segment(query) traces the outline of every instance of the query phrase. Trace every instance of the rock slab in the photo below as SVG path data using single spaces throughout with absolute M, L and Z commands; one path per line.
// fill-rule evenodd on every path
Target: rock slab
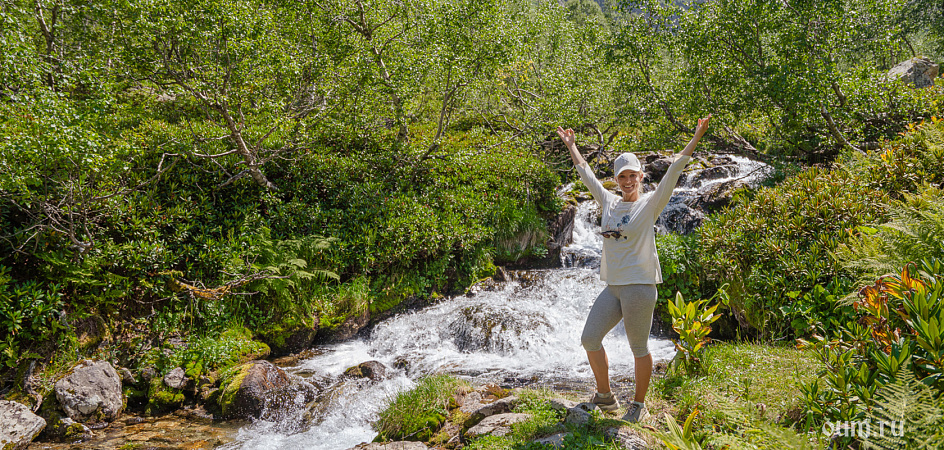
M 500 414 L 487 417 L 473 427 L 466 431 L 465 436 L 468 438 L 489 434 L 496 436 L 502 436 L 511 433 L 511 425 L 528 420 L 531 416 L 530 414 L 516 413 L 509 413 L 505 414 Z
M 78 422 L 94 421 L 99 422 L 109 422 L 119 417 L 123 409 L 123 400 L 121 378 L 111 364 L 105 361 L 97 361 L 85 360 L 74 367 L 70 374 L 55 383 L 55 395 L 64 412 L 72 419 Z
M 923 88 L 933 86 L 935 78 L 939 75 L 939 66 L 926 57 L 917 57 L 902 62 L 890 69 L 886 76 L 891 79 L 899 79 L 908 84 L 912 84 L 917 88 Z
M 645 440 L 642 439 L 637 431 L 632 428 L 624 426 L 625 427 L 612 427 L 605 430 L 604 433 L 605 439 L 611 442 L 614 442 L 624 449 L 631 450 L 644 450 L 649 448 Z
M 397 441 L 399 442 L 379 443 L 363 443 L 347 450 L 425 450 L 429 448 L 424 444 L 419 442 L 405 441 Z
M 46 426 L 46 421 L 32 412 L 27 406 L 16 402 L 0 400 L 0 448 L 7 450 L 16 450 L 25 449 L 30 443 Z
M 563 445 L 566 438 L 572 434 L 570 433 L 559 433 L 552 435 L 548 436 L 532 441 L 538 444 L 546 445 L 550 445 L 556 448 L 561 448 Z

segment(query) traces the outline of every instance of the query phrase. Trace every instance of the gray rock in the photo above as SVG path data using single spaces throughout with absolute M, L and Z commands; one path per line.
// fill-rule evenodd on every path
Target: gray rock
M 632 428 L 627 426 L 621 427 L 613 427 L 609 428 L 604 431 L 604 436 L 607 441 L 617 443 L 621 448 L 629 450 L 641 450 L 648 449 L 649 447 L 645 440 L 640 436 L 639 432 Z
M 287 373 L 280 368 L 266 361 L 257 360 L 246 363 L 239 367 L 234 375 L 221 386 L 222 392 L 220 396 L 221 402 L 220 407 L 223 417 L 228 419 L 237 418 L 250 418 L 259 417 L 264 410 L 269 393 L 291 384 L 291 380 Z
M 515 396 L 504 397 L 491 403 L 485 404 L 476 410 L 472 415 L 475 416 L 479 416 L 482 418 L 498 414 L 509 413 L 517 404 L 519 399 Z
M 7 450 L 16 450 L 25 449 L 30 443 L 46 426 L 46 421 L 32 412 L 29 407 L 16 402 L 0 400 L 0 448 Z
M 660 215 L 656 222 L 656 227 L 662 232 L 666 231 L 675 232 L 681 234 L 689 234 L 699 227 L 705 218 L 704 213 L 694 209 L 682 202 L 670 203 Z
M 571 435 L 573 433 L 558 433 L 553 435 L 547 436 L 533 441 L 533 442 L 544 445 L 551 445 L 556 448 L 562 448 L 563 444 L 566 437 Z
M 547 268 L 561 267 L 561 255 L 563 248 L 573 243 L 573 233 L 577 208 L 572 205 L 567 205 L 548 225 L 549 237 L 546 243 L 548 253 L 544 259 L 537 265 L 541 267 L 549 267 Z
M 122 367 L 118 371 L 121 377 L 122 382 L 127 385 L 133 385 L 137 382 L 134 377 L 130 369 Z
M 689 182 L 692 187 L 699 187 L 709 181 L 732 177 L 738 174 L 738 167 L 735 165 L 719 165 L 699 171 L 691 176 L 691 180 Z
M 152 367 L 146 367 L 140 371 L 140 373 L 142 380 L 149 383 L 153 379 L 158 376 L 156 369 Z
M 425 450 L 429 448 L 426 445 L 420 442 L 404 441 L 397 441 L 399 442 L 379 443 L 363 443 L 347 450 Z
M 590 422 L 591 418 L 592 417 L 590 413 L 580 408 L 576 407 L 568 409 L 568 411 L 564 421 L 565 423 L 577 425 L 584 425 Z
M 912 84 L 917 88 L 923 88 L 933 86 L 935 78 L 939 75 L 939 66 L 926 57 L 920 57 L 911 59 L 902 62 L 890 69 L 886 76 L 890 79 L 899 79 L 907 84 Z
M 559 398 L 555 398 L 550 400 L 550 405 L 554 410 L 559 412 L 567 410 L 576 407 L 579 403 L 574 401 Z
M 512 350 L 520 342 L 519 338 L 523 336 L 537 336 L 550 330 L 551 325 L 549 320 L 542 314 L 538 312 L 519 312 L 506 305 L 486 304 L 478 304 L 462 308 L 458 316 L 453 319 L 446 327 L 447 333 L 444 338 L 451 339 L 455 346 L 463 353 L 472 353 L 480 351 L 486 351 L 500 353 Z
M 654 158 L 647 157 L 647 163 L 644 167 L 644 171 L 649 179 L 654 182 L 659 182 L 667 171 L 672 162 L 670 158 L 662 156 L 658 156 Z
M 460 411 L 470 416 L 483 406 L 481 393 L 474 391 L 464 396 L 461 403 Z
M 70 374 L 56 382 L 55 387 L 56 398 L 65 413 L 72 419 L 79 422 L 94 421 L 102 421 L 109 422 L 119 417 L 123 409 L 123 397 L 121 387 L 121 378 L 109 362 L 103 361 L 95 361 L 85 360 L 73 368 Z
M 366 361 L 356 366 L 348 368 L 344 373 L 345 376 L 356 378 L 367 378 L 374 381 L 379 381 L 386 378 L 386 367 L 378 361 Z
M 729 204 L 736 190 L 748 185 L 745 181 L 736 179 L 718 183 L 712 184 L 698 190 L 697 196 L 692 206 L 708 213 L 719 211 Z
M 184 389 L 187 384 L 187 380 L 185 372 L 183 368 L 177 367 L 169 372 L 163 377 L 163 381 L 165 385 L 171 388 L 178 389 Z
M 509 413 L 505 414 L 500 414 L 487 417 L 473 427 L 466 431 L 465 436 L 468 438 L 489 434 L 497 436 L 502 436 L 511 432 L 511 425 L 528 420 L 531 416 L 530 414 L 516 413 Z

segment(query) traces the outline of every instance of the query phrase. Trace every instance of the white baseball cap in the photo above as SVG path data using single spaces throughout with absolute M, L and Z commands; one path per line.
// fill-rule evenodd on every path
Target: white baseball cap
M 618 177 L 620 173 L 626 170 L 641 171 L 641 165 L 639 160 L 634 153 L 622 153 L 614 162 L 614 177 Z

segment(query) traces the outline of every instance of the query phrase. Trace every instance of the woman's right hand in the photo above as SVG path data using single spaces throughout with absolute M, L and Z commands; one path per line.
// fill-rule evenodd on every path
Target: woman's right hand
M 569 128 L 566 130 L 559 126 L 557 128 L 557 132 L 567 147 L 569 149 L 575 146 L 575 136 L 573 130 Z

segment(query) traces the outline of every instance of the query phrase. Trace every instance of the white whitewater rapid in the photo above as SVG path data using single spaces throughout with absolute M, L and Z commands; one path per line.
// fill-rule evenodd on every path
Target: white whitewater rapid
M 434 305 L 392 317 L 374 327 L 369 337 L 320 348 L 321 355 L 303 361 L 287 371 L 307 378 L 320 388 L 321 395 L 316 406 L 289 413 L 277 420 L 257 420 L 239 430 L 236 440 L 223 448 L 248 450 L 280 449 L 344 450 L 376 437 L 371 423 L 398 392 L 411 388 L 420 376 L 436 373 L 449 373 L 480 383 L 505 383 L 550 386 L 560 383 L 591 386 L 592 375 L 579 339 L 584 321 L 595 298 L 605 286 L 598 273 L 602 244 L 599 227 L 593 224 L 598 212 L 594 201 L 585 201 L 578 208 L 574 231 L 574 243 L 564 250 L 565 268 L 519 272 L 515 280 L 498 285 L 476 287 L 469 295 L 446 299 Z M 623 328 L 620 323 L 604 339 L 611 367 L 611 378 L 619 379 L 633 376 L 633 359 Z M 369 360 L 381 361 L 388 369 L 388 377 L 380 382 L 342 380 L 340 375 L 348 368 Z M 668 340 L 650 337 L 650 349 L 655 360 L 668 360 L 674 356 L 674 345 Z M 695 190 L 682 185 L 680 198 Z M 749 165 L 738 163 L 742 171 L 753 170 Z

